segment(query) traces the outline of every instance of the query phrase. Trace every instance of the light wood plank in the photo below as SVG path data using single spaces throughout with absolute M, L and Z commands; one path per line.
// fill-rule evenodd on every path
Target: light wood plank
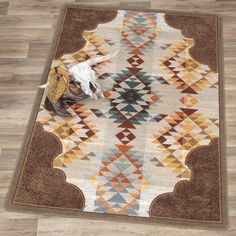
M 39 84 L 41 79 L 41 75 L 39 74 L 27 74 L 29 75 L 23 74 L 7 74 L 3 75 L 0 75 L 0 93 L 1 95 L 1 91 L 33 91 L 37 90 Z
M 9 29 L 10 28 L 14 29 L 17 28 L 34 28 L 47 29 L 52 27 L 53 23 L 57 22 L 55 16 L 51 15 L 49 15 L 46 17 L 42 15 L 27 15 L 13 16 L 7 15 L 5 16 L 1 15 L 0 18 L 0 27 L 4 29 L 5 28 Z
M 5 1 L 6 2 L 0 2 L 0 15 L 6 15 L 8 10 L 9 2 Z
M 27 58 L 28 51 L 29 47 L 29 44 L 27 43 L 13 43 L 5 42 L 0 44 L 0 58 Z
M 29 58 L 42 58 L 47 57 L 48 54 L 50 49 L 50 43 L 33 43 L 35 42 L 29 44 L 28 57 Z
M 87 220 L 83 219 L 63 218 L 50 217 L 48 218 L 44 217 L 40 217 L 38 224 L 38 236 L 61 236 L 65 235 L 70 236 L 74 235 L 87 236 L 124 236 L 154 236 L 158 235 L 163 236 L 169 235 L 182 236 L 188 235 L 197 236 L 201 235 L 206 236 L 235 235 L 236 231 L 232 228 L 227 232 L 225 233 L 221 231 L 210 231 L 194 229 L 180 228 L 163 226 L 159 226 L 139 224 L 123 223 L 103 221 Z M 236 223 L 236 216 L 231 218 L 232 223 Z
M 22 43 L 26 42 L 39 43 L 50 43 L 52 39 L 53 34 L 53 30 L 50 28 L 33 28 L 35 27 L 27 28 L 11 28 L 11 26 L 6 28 L 1 28 L 0 33 L 0 42 L 3 43 Z
M 0 73 L 1 75 L 12 74 L 12 75 L 17 74 L 21 75 L 24 74 L 41 74 L 44 68 L 44 66 L 46 62 L 46 58 L 28 58 L 24 59 L 6 58 L 0 59 Z
M 38 234 L 36 233 L 37 227 L 37 219 L 0 219 L 0 227 L 2 234 L 0 235 L 5 236 L 3 235 L 12 236 L 17 236 L 21 235 L 30 236 L 34 236 Z

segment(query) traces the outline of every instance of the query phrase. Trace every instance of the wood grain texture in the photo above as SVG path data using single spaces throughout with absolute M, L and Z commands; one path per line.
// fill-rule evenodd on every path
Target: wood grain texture
M 228 175 L 230 227 L 228 231 L 212 231 L 189 229 L 184 229 L 166 226 L 157 226 L 90 220 L 83 219 L 50 217 L 8 212 L 3 209 L 3 204 L 13 171 L 16 164 L 34 100 L 37 88 L 40 83 L 40 79 L 46 60 L 49 47 L 51 43 L 54 29 L 61 5 L 73 1 L 69 0 L 41 0 L 37 1 L 23 0 L 0 0 L 0 108 L 1 112 L 0 121 L 0 224 L 0 235 L 7 236 L 35 235 L 42 236 L 56 235 L 103 236 L 125 236 L 184 235 L 205 235 L 209 236 L 228 235 L 236 235 L 236 118 L 236 82 L 235 78 L 236 68 L 236 1 L 228 0 L 182 0 L 132 1 L 123 1 L 120 7 L 127 7 L 154 8 L 164 10 L 174 10 L 196 12 L 204 12 L 217 13 L 223 17 L 223 25 L 225 60 L 226 116 L 228 156 Z M 118 6 L 120 1 L 103 0 L 99 3 L 95 0 L 88 1 L 80 0 L 76 2 L 94 5 L 96 4 L 103 5 Z

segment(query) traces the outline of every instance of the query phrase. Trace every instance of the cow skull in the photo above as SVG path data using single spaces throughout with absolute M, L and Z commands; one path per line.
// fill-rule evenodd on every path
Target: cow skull
M 99 97 L 104 98 L 104 97 L 101 86 L 95 72 L 92 68 L 92 66 L 96 65 L 96 64 L 109 60 L 118 54 L 119 51 L 109 55 L 97 57 L 92 58 L 83 62 L 76 64 L 69 68 L 69 73 L 72 77 L 76 85 L 81 88 L 84 93 L 89 96 L 93 99 L 97 100 Z
M 92 99 L 97 100 L 99 97 L 104 98 L 104 97 L 101 86 L 96 75 L 96 72 L 91 67 L 99 63 L 109 60 L 115 56 L 120 52 L 118 51 L 114 52 L 116 53 L 106 55 L 104 56 L 95 57 L 82 62 L 71 66 L 68 70 L 69 74 L 71 75 L 73 79 L 75 84 L 80 88 L 81 88 L 84 93 L 92 98 Z M 38 87 L 45 89 L 49 86 L 49 81 L 45 84 Z

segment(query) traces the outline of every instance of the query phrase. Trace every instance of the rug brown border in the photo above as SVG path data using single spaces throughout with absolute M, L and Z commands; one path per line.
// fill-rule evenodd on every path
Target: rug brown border
M 219 79 L 220 77 L 219 86 L 219 95 L 220 117 L 220 153 L 221 157 L 220 159 L 221 195 L 222 217 L 222 221 L 219 223 L 200 222 L 192 220 L 166 219 L 159 218 L 139 217 L 116 215 L 96 213 L 80 212 L 71 210 L 59 209 L 54 209 L 47 207 L 38 207 L 12 204 L 12 200 L 15 192 L 18 181 L 25 159 L 26 154 L 37 115 L 37 112 L 39 108 L 43 94 L 42 90 L 38 89 L 37 95 L 34 104 L 25 136 L 20 155 L 10 187 L 5 202 L 5 209 L 9 211 L 15 211 L 35 214 L 36 213 L 42 214 L 82 218 L 104 220 L 109 220 L 123 222 L 154 224 L 162 224 L 170 226 L 188 227 L 205 229 L 210 228 L 226 229 L 228 226 L 228 212 L 227 189 L 226 139 L 225 118 L 224 70 L 223 72 L 223 49 L 222 26 L 222 21 L 221 17 L 217 16 L 218 26 L 218 34 L 217 38 L 218 44 L 218 55 Z M 67 9 L 73 7 L 78 7 L 88 9 L 92 9 L 125 10 L 147 11 L 154 12 L 173 14 L 177 15 L 182 14 L 190 16 L 200 16 L 213 15 L 211 14 L 204 14 L 185 12 L 166 11 L 155 9 L 141 9 L 125 7 L 125 9 L 117 7 L 102 7 L 98 6 L 94 7 L 76 4 L 66 4 L 62 9 L 57 25 L 49 56 L 42 76 L 41 84 L 45 83 L 58 43 L 60 34 Z

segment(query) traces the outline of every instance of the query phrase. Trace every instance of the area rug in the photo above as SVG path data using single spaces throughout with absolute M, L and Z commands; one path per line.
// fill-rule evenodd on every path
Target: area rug
M 57 65 L 67 69 L 72 64 L 79 63 L 95 56 L 107 55 L 119 50 L 118 55 L 93 67 L 103 90 L 104 97 L 94 100 L 87 98 L 76 103 L 66 105 L 66 109 L 72 115 L 68 117 L 60 116 L 45 108 L 46 90 L 39 89 L 37 98 L 20 158 L 7 200 L 6 208 L 10 210 L 59 214 L 71 216 L 142 223 L 165 223 L 191 226 L 224 227 L 227 221 L 225 153 L 224 113 L 223 100 L 223 79 L 221 59 L 220 19 L 216 16 L 169 12 L 92 8 L 67 5 L 63 11 L 51 56 L 44 74 L 42 84 L 49 80 L 49 72 Z

